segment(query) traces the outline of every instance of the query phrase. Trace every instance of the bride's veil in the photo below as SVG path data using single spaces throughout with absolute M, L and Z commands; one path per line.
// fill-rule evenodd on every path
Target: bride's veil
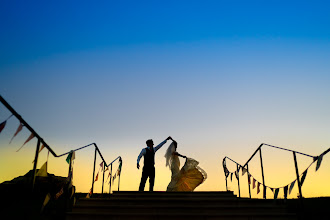
M 170 166 L 171 165 L 172 157 L 173 152 L 175 151 L 175 146 L 173 141 L 169 146 L 167 150 L 166 151 L 165 157 L 166 159 L 166 166 Z

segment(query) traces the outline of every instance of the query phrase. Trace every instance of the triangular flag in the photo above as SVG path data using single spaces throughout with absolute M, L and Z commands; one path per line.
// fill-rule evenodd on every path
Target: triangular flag
M 237 180 L 239 179 L 239 176 L 238 171 L 235 171 L 235 175 Z M 120 170 L 118 170 L 119 172 L 120 175 Z
M 289 188 L 289 194 L 291 194 L 291 192 L 295 184 L 296 180 L 294 180 L 291 184 Z
M 46 161 L 38 171 L 36 174 L 36 176 L 47 177 L 48 176 L 47 171 L 47 163 Z
M 316 172 L 318 170 L 321 164 L 323 157 L 323 155 L 320 155 L 317 160 L 316 168 Z
M 39 151 L 39 153 L 43 150 L 44 146 L 42 143 L 42 146 Z M 32 163 L 34 163 L 35 160 L 34 159 Z M 47 162 L 48 160 L 48 155 L 47 157 Z M 49 156 L 49 152 L 48 150 L 48 154 Z
M 66 159 L 66 161 L 69 165 L 72 158 L 73 152 L 74 151 L 70 151 Z
M 7 120 L 3 121 L 0 125 L 0 134 L 1 132 L 4 128 L 6 124 Z
M 99 174 L 98 172 L 94 182 L 96 182 L 98 180 L 98 176 Z
M 103 169 L 103 162 L 104 164 L 103 160 L 100 165 L 101 169 L 102 172 Z
M 256 181 L 253 177 L 253 190 L 255 188 L 256 184 L 255 185 Z
M 302 186 L 306 177 L 307 173 L 307 169 L 303 174 L 301 179 L 300 184 Z
M 284 190 L 284 198 L 287 199 L 288 187 L 288 185 L 283 188 Z
M 243 167 L 242 168 L 242 176 L 244 176 L 244 175 L 247 171 L 247 169 Z
M 62 187 L 60 191 L 57 193 L 56 192 L 55 199 L 58 199 L 63 193 L 64 192 L 63 187 Z
M 248 174 L 248 184 L 251 185 L 251 176 L 252 175 Z
M 275 188 L 274 199 L 278 199 L 277 198 L 279 192 L 279 188 L 277 188 L 276 190 Z
M 104 172 L 108 171 L 109 170 L 109 166 L 108 168 L 107 166 Z
M 48 203 L 49 202 L 51 197 L 50 193 L 48 193 L 45 197 L 41 210 L 41 212 L 42 212 L 44 208 Z
M 257 187 L 257 195 L 260 191 L 260 182 L 258 182 Z
M 31 133 L 31 134 L 21 147 L 15 152 L 17 152 L 28 142 L 35 137 L 33 133 Z
M 15 136 L 22 130 L 23 126 L 23 125 L 21 122 L 15 133 L 11 139 L 9 143 L 10 144 Z

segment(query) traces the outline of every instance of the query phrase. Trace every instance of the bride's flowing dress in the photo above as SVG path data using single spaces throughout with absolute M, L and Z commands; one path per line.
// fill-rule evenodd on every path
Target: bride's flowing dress
M 180 161 L 177 155 L 172 155 L 172 157 L 170 163 L 170 168 L 172 173 L 171 180 L 167 188 L 167 191 L 192 191 L 198 186 L 202 183 L 204 182 L 207 177 L 207 175 L 205 171 L 198 166 L 199 162 L 191 158 L 187 158 L 185 163 L 184 166 L 183 166 L 180 171 Z

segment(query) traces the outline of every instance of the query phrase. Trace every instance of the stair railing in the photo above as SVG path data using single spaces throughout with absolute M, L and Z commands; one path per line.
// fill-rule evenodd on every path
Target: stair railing
M 282 150 L 288 151 L 293 153 L 293 156 L 296 174 L 296 179 L 298 186 L 299 194 L 299 198 L 302 198 L 302 193 L 298 167 L 296 156 L 296 154 L 298 154 L 313 158 L 313 162 L 309 165 L 311 166 L 318 158 L 322 156 L 322 157 L 330 151 L 330 148 L 328 149 L 318 156 L 314 156 L 296 151 L 284 148 L 262 143 L 256 150 L 243 166 L 232 159 L 226 156 L 223 159 L 223 166 L 226 179 L 226 189 L 228 192 L 228 187 L 227 183 L 228 173 L 229 172 L 226 166 L 226 159 L 228 159 L 237 164 L 237 170 L 238 172 L 240 168 L 245 169 L 245 170 L 248 174 L 248 178 L 249 196 L 251 198 L 250 180 L 249 173 L 249 169 L 248 164 L 259 151 L 261 169 L 263 189 L 263 198 L 266 199 L 266 188 L 264 176 L 263 161 L 261 149 L 264 146 L 266 146 Z M 240 196 L 240 188 L 239 177 L 238 173 L 235 172 L 236 177 L 238 181 L 238 182 L 239 198 Z
M 94 161 L 93 176 L 91 193 L 93 193 L 94 185 L 95 172 L 96 160 L 97 152 L 101 158 L 105 167 L 107 164 L 101 152 L 95 142 L 84 146 L 59 155 L 56 154 L 52 149 L 40 136 L 16 111 L 6 102 L 0 94 L 0 101 L 12 114 L 14 116 L 34 135 L 37 139 L 37 143 L 35 157 L 33 164 L 33 171 L 32 186 L 32 190 L 34 190 L 35 181 L 36 175 L 36 170 L 38 159 L 40 148 L 40 144 L 43 144 L 44 147 L 47 148 L 50 153 L 55 157 L 61 157 L 73 152 L 86 148 L 90 146 L 95 146 Z M 70 174 L 72 166 L 72 162 L 70 159 L 69 168 L 69 174 Z M 103 170 L 103 183 L 104 181 L 104 168 Z M 103 192 L 103 184 L 102 186 L 102 194 Z

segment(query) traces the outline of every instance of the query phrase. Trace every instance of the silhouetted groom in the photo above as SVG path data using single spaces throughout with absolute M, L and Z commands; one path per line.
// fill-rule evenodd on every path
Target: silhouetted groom
M 147 140 L 146 143 L 147 147 L 141 150 L 141 151 L 137 159 L 137 168 L 139 169 L 140 166 L 139 163 L 142 156 L 144 157 L 144 163 L 141 180 L 139 188 L 139 191 L 144 191 L 145 184 L 148 177 L 149 177 L 149 191 L 153 191 L 155 175 L 155 168 L 154 166 L 155 162 L 154 155 L 155 157 L 155 152 L 161 148 L 167 141 L 167 140 L 172 139 L 170 136 L 168 138 L 155 147 L 153 147 L 154 144 L 152 139 Z

